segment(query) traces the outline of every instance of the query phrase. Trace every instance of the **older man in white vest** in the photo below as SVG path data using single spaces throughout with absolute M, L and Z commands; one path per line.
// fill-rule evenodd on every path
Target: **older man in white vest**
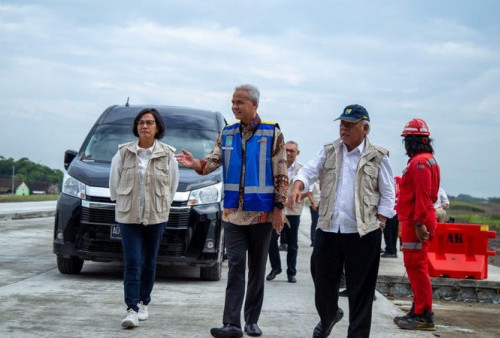
M 341 274 L 344 267 L 349 301 L 349 320 L 348 337 L 369 337 L 371 324 L 372 307 L 380 259 L 382 233 L 386 219 L 393 216 L 395 199 L 393 173 L 389 163 L 388 150 L 370 143 L 367 137 L 370 129 L 370 120 L 367 110 L 359 105 L 348 105 L 340 116 L 340 138 L 324 146 L 313 160 L 301 168 L 294 181 L 292 193 L 288 203 L 290 207 L 301 200 L 301 196 L 317 179 L 321 179 L 321 197 L 319 211 L 319 219 L 311 262 L 311 270 L 315 288 L 315 303 L 320 319 L 313 332 L 313 337 L 329 337 L 333 327 L 343 316 L 343 311 L 338 305 L 338 292 Z

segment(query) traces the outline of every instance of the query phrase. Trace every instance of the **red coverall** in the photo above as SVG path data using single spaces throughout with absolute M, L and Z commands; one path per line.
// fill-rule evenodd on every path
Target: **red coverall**
M 422 315 L 425 310 L 432 311 L 432 287 L 428 270 L 427 241 L 419 242 L 416 232 L 416 224 L 425 225 L 429 233 L 429 241 L 434 235 L 437 221 L 434 206 L 437 196 L 440 183 L 440 168 L 431 153 L 420 153 L 409 159 L 407 167 L 402 176 L 397 207 L 397 212 L 402 229 L 401 237 L 404 263 L 413 293 L 414 309 L 415 314 Z

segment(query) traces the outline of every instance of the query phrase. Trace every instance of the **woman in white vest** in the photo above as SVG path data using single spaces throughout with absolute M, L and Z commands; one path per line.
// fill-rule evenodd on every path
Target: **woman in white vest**
M 120 227 L 123 251 L 124 273 L 124 294 L 127 311 L 126 317 L 121 321 L 121 326 L 125 328 L 132 328 L 139 325 L 139 320 L 148 320 L 148 305 L 151 300 L 151 294 L 155 278 L 157 256 L 160 244 L 169 216 L 170 206 L 178 185 L 178 165 L 174 155 L 175 148 L 157 141 L 164 136 L 165 126 L 160 114 L 154 109 L 142 109 L 135 118 L 132 130 L 134 135 L 139 138 L 135 141 L 120 145 L 118 151 L 112 160 L 109 183 L 111 199 L 116 201 L 115 217 Z

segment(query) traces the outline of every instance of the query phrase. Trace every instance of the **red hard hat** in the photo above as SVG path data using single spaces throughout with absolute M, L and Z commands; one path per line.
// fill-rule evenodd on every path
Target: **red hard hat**
M 425 121 L 421 119 L 416 118 L 411 120 L 405 125 L 405 126 L 401 135 L 403 137 L 407 135 L 416 135 L 429 136 L 430 132 L 428 126 Z

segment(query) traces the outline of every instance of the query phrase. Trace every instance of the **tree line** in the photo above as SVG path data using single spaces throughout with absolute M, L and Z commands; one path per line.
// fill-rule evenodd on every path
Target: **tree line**
M 58 169 L 52 169 L 48 167 L 31 161 L 27 158 L 22 158 L 17 161 L 11 158 L 6 159 L 5 157 L 0 155 L 0 177 L 8 178 L 12 177 L 13 168 L 14 166 L 15 179 L 18 180 L 23 181 L 29 185 L 30 184 L 38 182 L 46 182 L 61 185 L 63 177 L 63 172 Z
M 17 161 L 11 158 L 6 159 L 5 157 L 0 155 L 0 177 L 8 178 L 12 178 L 12 168 L 15 167 L 15 179 L 19 181 L 23 181 L 29 184 L 37 182 L 46 182 L 61 185 L 63 177 L 63 172 L 58 169 L 52 169 L 48 167 L 31 161 L 27 158 L 22 158 Z M 479 198 L 466 194 L 460 194 L 457 196 L 449 196 L 450 200 L 455 200 L 469 202 L 479 202 L 500 203 L 500 197 Z

